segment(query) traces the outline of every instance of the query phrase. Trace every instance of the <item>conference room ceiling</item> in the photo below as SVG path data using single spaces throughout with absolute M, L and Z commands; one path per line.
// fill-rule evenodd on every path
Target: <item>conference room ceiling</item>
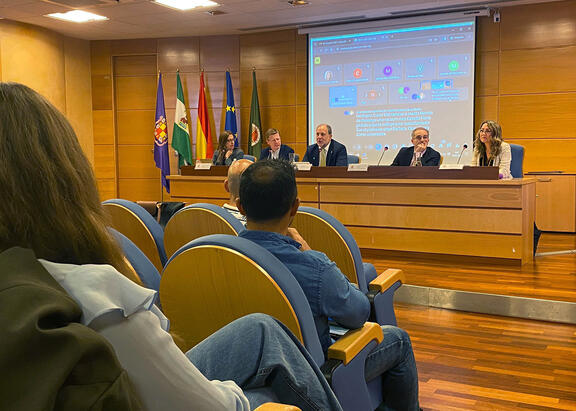
M 33 24 L 76 38 L 92 40 L 147 38 L 236 34 L 241 34 L 311 25 L 337 23 L 401 16 L 407 13 L 426 13 L 465 8 L 498 7 L 550 1 L 555 0 L 510 0 L 494 1 L 460 0 L 311 0 L 304 6 L 292 6 L 285 0 L 216 0 L 220 5 L 216 7 L 179 11 L 156 4 L 148 0 L 0 0 L 0 18 Z M 50 13 L 62 13 L 76 8 L 105 16 L 110 20 L 82 24 L 57 20 L 43 16 Z

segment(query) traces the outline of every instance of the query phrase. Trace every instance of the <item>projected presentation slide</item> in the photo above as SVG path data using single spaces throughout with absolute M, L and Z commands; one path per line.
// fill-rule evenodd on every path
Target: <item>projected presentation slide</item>
M 445 163 L 456 163 L 461 155 L 460 163 L 468 164 L 472 156 L 474 82 L 475 21 L 467 20 L 399 27 L 351 33 L 319 33 L 309 35 L 309 144 L 314 143 L 314 132 L 316 124 L 327 123 L 332 126 L 334 138 L 347 146 L 348 153 L 358 155 L 363 163 L 376 164 L 387 146 L 380 165 L 390 164 L 401 147 L 411 146 L 410 133 L 415 127 L 424 127 L 430 130 L 430 146 L 441 153 Z M 462 154 L 464 143 L 469 147 Z

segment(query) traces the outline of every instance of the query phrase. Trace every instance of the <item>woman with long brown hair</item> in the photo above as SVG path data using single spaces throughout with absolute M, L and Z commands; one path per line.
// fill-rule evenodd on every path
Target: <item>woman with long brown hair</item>
M 476 135 L 474 143 L 474 155 L 471 166 L 495 166 L 499 167 L 500 178 L 504 179 L 508 179 L 512 178 L 510 170 L 511 160 L 511 149 L 509 144 L 503 141 L 501 127 L 496 121 L 488 120 L 482 123 Z
M 312 359 L 294 337 L 271 317 L 255 314 L 236 320 L 203 341 L 184 355 L 167 332 L 168 321 L 153 303 L 157 292 L 142 287 L 127 278 L 131 272 L 114 240 L 108 232 L 90 164 L 84 155 L 71 126 L 61 113 L 45 99 L 28 87 L 14 83 L 0 83 L 0 191 L 5 199 L 0 211 L 0 265 L 20 247 L 30 249 L 37 256 L 32 265 L 41 263 L 40 272 L 52 277 L 78 305 L 82 311 L 81 322 L 107 340 L 112 346 L 143 404 L 145 409 L 246 410 L 267 401 L 260 388 L 267 387 L 282 402 L 296 405 L 303 409 L 340 409 L 338 402 Z M 17 310 L 0 314 L 1 320 L 20 324 Z M 25 304 L 37 306 L 37 312 L 49 310 L 46 300 L 32 299 Z M 20 269 L 13 263 L 9 266 L 0 266 L 1 279 Z M 42 355 L 48 355 L 58 347 L 42 347 Z M 61 316 L 57 328 L 67 326 Z M 11 329 L 7 335 L 12 339 L 17 331 Z M 7 354 L 3 351 L 0 355 L 0 365 Z M 28 365 L 33 359 L 22 358 Z M 44 322 L 36 327 L 47 327 Z
M 235 138 L 232 132 L 226 130 L 220 134 L 218 141 L 218 149 L 214 153 L 212 161 L 214 165 L 224 165 L 229 166 L 233 161 L 238 160 L 243 158 L 244 152 L 239 148 L 235 146 Z

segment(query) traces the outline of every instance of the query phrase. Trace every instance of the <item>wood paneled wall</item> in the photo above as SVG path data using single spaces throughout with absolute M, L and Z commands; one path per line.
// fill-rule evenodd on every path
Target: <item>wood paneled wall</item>
M 96 169 L 103 198 L 118 196 L 134 200 L 161 200 L 159 172 L 154 166 L 152 152 L 157 70 L 162 71 L 170 139 L 176 98 L 175 71 L 180 70 L 191 127 L 192 144 L 195 143 L 198 92 L 200 70 L 204 70 L 214 146 L 218 135 L 223 130 L 225 114 L 225 70 L 231 71 L 241 146 L 247 152 L 247 133 L 252 87 L 252 70 L 256 69 L 263 130 L 272 127 L 279 129 L 284 142 L 294 148 L 302 157 L 305 151 L 307 139 L 307 38 L 292 30 L 241 35 L 120 41 L 92 41 L 92 92 Z M 477 125 L 484 119 L 495 119 L 501 123 L 506 141 L 526 146 L 525 171 L 576 169 L 576 128 L 572 127 L 576 119 L 576 70 L 572 67 L 576 57 L 576 0 L 501 8 L 501 23 L 493 23 L 492 18 L 480 18 L 478 26 L 475 116 Z M 177 173 L 176 158 L 171 154 L 172 173 Z M 165 192 L 163 199 L 169 199 Z
M 546 171 L 555 170 L 574 171 L 576 166 L 576 70 L 573 66 L 576 61 L 576 0 L 501 8 L 501 23 L 494 23 L 490 17 L 479 19 L 477 50 L 476 101 L 476 127 L 484 119 L 495 119 L 501 124 L 505 141 L 525 146 L 524 171 Z
M 0 20 L 0 80 L 5 81 L 12 81 L 24 84 L 32 88 L 44 96 L 62 112 L 69 119 L 88 158 L 92 161 L 94 156 L 94 148 L 92 120 L 90 78 L 90 45 L 88 41 L 71 38 L 31 25 L 4 20 Z

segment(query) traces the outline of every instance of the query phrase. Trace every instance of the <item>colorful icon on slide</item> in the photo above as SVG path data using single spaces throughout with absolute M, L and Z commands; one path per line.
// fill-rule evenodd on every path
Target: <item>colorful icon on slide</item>
M 408 93 L 410 90 L 410 88 L 406 86 L 407 87 L 400 87 L 398 90 L 399 94 L 408 94 Z
M 383 74 L 386 76 L 390 76 L 391 75 L 393 70 L 391 66 L 387 65 L 388 66 L 385 66 L 383 70 Z
M 449 70 L 455 72 L 453 71 L 457 71 L 459 69 L 459 65 L 458 61 L 454 60 L 451 60 L 449 64 Z
M 356 78 L 358 78 L 362 77 L 362 70 L 360 68 L 356 68 L 353 72 L 353 76 Z

